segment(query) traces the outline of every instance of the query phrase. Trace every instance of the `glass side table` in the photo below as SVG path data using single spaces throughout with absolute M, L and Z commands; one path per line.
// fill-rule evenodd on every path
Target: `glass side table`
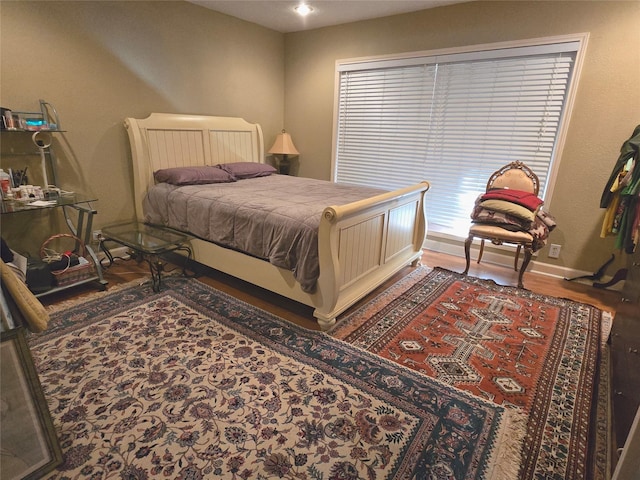
M 140 258 L 148 263 L 150 269 L 153 292 L 158 292 L 162 284 L 162 273 L 164 269 L 164 263 L 160 260 L 160 256 L 169 252 L 182 251 L 188 253 L 182 270 L 185 275 L 186 264 L 193 258 L 192 250 L 188 245 L 190 237 L 186 234 L 158 226 L 150 225 L 138 222 L 121 224 L 102 227 L 102 238 L 100 242 L 100 248 L 105 254 L 109 260 L 109 265 L 113 264 L 113 257 L 109 251 L 104 245 L 105 242 L 111 241 L 132 249 Z

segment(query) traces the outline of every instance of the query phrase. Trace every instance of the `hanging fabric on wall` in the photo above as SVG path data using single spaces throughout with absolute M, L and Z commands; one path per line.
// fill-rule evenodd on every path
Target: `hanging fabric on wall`
M 620 153 L 610 177 L 602 193 L 600 207 L 607 209 L 602 226 L 601 237 L 616 235 L 615 247 L 630 254 L 634 252 L 640 242 L 640 125 L 638 125 L 629 139 L 623 143 Z

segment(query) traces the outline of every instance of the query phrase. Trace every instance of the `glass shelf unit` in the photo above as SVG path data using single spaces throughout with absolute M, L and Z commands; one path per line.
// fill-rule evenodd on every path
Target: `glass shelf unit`
M 95 252 L 91 246 L 93 220 L 98 211 L 93 208 L 92 203 L 98 201 L 96 197 L 77 192 L 63 192 L 54 198 L 37 201 L 32 200 L 25 202 L 19 199 L 1 200 L 0 214 L 8 219 L 16 218 L 21 215 L 28 215 L 36 211 L 47 211 L 52 212 L 61 208 L 69 231 L 83 242 L 86 252 L 95 265 L 95 275 L 63 286 L 53 286 L 45 291 L 36 293 L 37 298 L 43 296 L 90 282 L 97 282 L 103 291 L 108 283 L 104 280 L 100 262 Z M 36 142 L 38 135 L 44 136 L 50 134 L 65 133 L 63 129 L 2 129 L 1 132 L 3 144 L 12 144 L 16 147 L 7 152 L 3 151 L 2 157 L 34 157 L 45 156 L 46 164 L 51 173 L 52 184 L 59 187 L 55 154 L 50 143 L 39 148 Z M 24 142 L 17 140 L 32 137 L 33 145 L 26 147 Z

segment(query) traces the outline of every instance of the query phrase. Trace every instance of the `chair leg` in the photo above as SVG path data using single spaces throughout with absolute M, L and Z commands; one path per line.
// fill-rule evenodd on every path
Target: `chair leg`
M 524 290 L 523 280 L 523 276 L 527 267 L 532 257 L 533 252 L 531 248 L 525 247 L 525 250 L 523 263 L 520 270 L 518 278 L 518 288 L 523 288 Z
M 470 265 L 470 247 L 473 240 L 473 235 L 469 235 L 465 241 L 464 247 L 465 251 L 466 267 L 463 273 L 465 276 L 468 273 Z
M 481 241 L 479 253 L 477 261 L 477 264 L 480 264 L 483 254 L 484 249 L 485 241 L 484 239 L 481 239 Z
M 519 257 L 521 250 L 521 245 L 518 245 L 517 248 L 514 261 L 514 269 L 517 273 L 518 269 L 518 263 Z

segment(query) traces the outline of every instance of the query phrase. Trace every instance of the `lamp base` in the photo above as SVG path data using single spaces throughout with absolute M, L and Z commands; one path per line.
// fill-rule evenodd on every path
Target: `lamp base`
M 290 173 L 290 162 L 285 153 L 280 161 L 278 167 L 278 171 L 280 174 L 289 175 Z

